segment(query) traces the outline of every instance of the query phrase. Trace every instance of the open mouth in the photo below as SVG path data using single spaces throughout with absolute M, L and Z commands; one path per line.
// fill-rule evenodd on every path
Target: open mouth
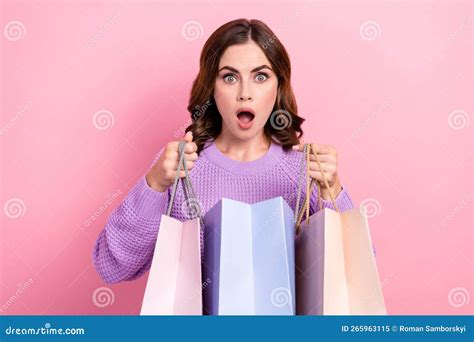
M 246 124 L 250 123 L 255 117 L 255 116 L 252 112 L 248 111 L 242 111 L 237 114 L 240 123 Z
M 248 108 L 242 108 L 237 111 L 237 114 L 238 124 L 241 129 L 246 130 L 250 129 L 253 123 L 253 121 L 255 117 L 255 113 L 252 109 Z

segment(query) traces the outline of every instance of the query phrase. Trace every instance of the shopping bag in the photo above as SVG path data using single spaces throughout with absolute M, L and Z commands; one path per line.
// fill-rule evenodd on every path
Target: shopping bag
M 294 216 L 292 210 L 281 196 L 257 203 L 249 204 L 230 199 L 223 198 L 204 215 L 204 237 L 203 279 L 209 279 L 209 285 L 204 290 L 204 313 L 212 315 L 295 315 L 294 242 Z
M 182 180 L 183 189 L 188 203 L 195 203 L 196 199 L 184 158 L 185 141 L 179 143 L 179 162 L 166 215 L 162 215 L 159 230 L 141 309 L 141 315 L 202 315 L 202 302 L 200 230 L 202 223 L 202 217 L 197 217 L 185 222 L 180 221 L 170 216 L 179 180 L 179 175 L 182 164 L 186 175 Z
M 309 182 L 308 172 L 306 172 L 306 198 L 301 211 L 297 207 L 296 234 L 296 310 L 298 315 L 386 315 L 386 310 L 377 268 L 373 252 L 368 222 L 367 218 L 360 209 L 354 209 L 347 211 L 339 212 L 333 195 L 329 195 L 336 211 L 325 208 L 317 212 L 309 217 L 309 197 L 316 182 L 318 189 L 318 204 L 321 209 L 321 201 L 319 184 L 315 181 Z M 305 151 L 306 165 L 309 166 L 310 145 L 305 145 Z M 330 189 L 323 172 L 323 177 L 326 187 Z M 320 166 L 317 154 L 312 151 L 317 162 Z M 302 218 L 306 212 L 306 220 L 302 222 Z M 299 186 L 298 199 L 301 192 Z

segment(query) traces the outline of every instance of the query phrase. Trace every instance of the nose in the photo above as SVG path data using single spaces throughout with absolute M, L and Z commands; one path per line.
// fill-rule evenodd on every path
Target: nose
M 238 95 L 238 101 L 245 101 L 252 100 L 252 97 L 250 96 L 249 87 L 248 85 L 244 84 L 246 82 L 242 82 L 241 85 Z

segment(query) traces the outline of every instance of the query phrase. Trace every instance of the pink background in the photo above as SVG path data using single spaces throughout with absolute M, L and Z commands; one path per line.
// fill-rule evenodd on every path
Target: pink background
M 107 218 L 146 169 L 157 151 L 167 142 L 180 137 L 190 117 L 186 110 L 191 83 L 197 73 L 199 53 L 206 39 L 221 24 L 240 17 L 257 18 L 267 23 L 285 44 L 292 61 L 294 87 L 301 115 L 307 119 L 304 125 L 305 141 L 335 145 L 339 152 L 340 177 L 356 203 L 367 208 L 388 314 L 473 314 L 473 220 L 472 61 L 473 14 L 471 1 L 314 2 L 294 1 L 236 1 L 223 4 L 217 1 L 160 2 L 104 1 L 9 1 L 1 4 L 1 170 L 1 227 L 0 314 L 138 314 L 147 276 L 136 281 L 105 285 L 92 267 L 92 247 Z

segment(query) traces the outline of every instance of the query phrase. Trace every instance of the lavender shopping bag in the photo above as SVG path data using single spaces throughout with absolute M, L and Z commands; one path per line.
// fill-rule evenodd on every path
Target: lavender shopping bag
M 254 204 L 249 204 L 224 198 L 205 214 L 203 278 L 211 280 L 203 292 L 203 309 L 205 314 L 216 315 L 295 315 L 294 236 L 294 213 L 281 196 Z

